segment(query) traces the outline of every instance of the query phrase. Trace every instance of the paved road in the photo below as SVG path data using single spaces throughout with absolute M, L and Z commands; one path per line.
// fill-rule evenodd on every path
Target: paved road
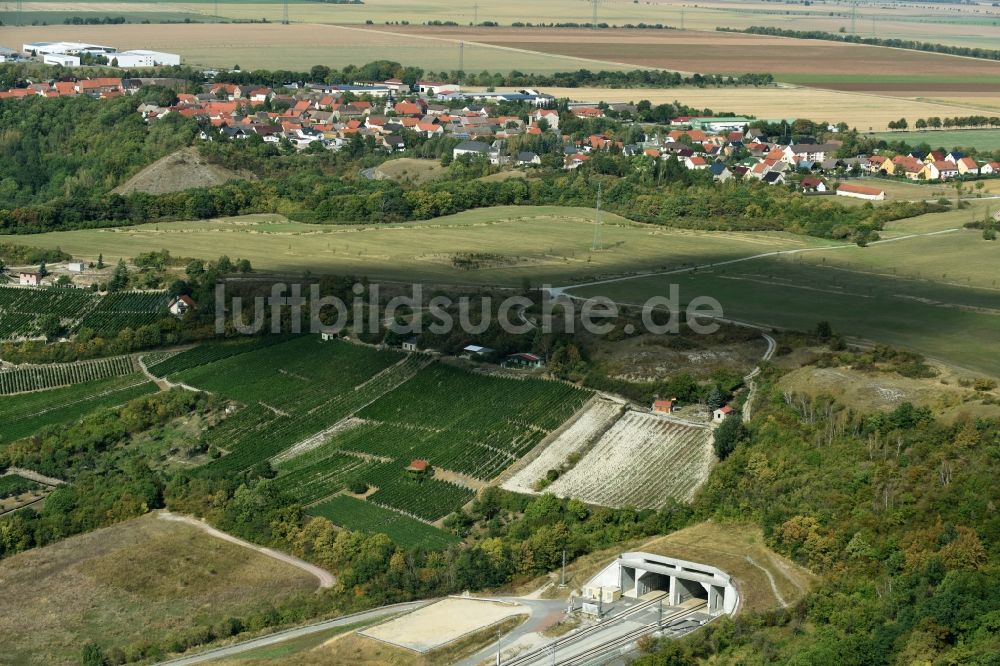
M 564 616 L 567 605 L 567 600 L 555 600 L 535 599 L 523 597 L 497 597 L 499 601 L 519 603 L 529 608 L 530 612 L 529 619 L 501 639 L 501 645 L 512 645 L 530 634 L 539 632 L 554 624 Z M 477 666 L 489 659 L 495 661 L 497 646 L 495 641 L 488 646 L 476 653 L 457 662 L 454 666 Z
M 334 628 L 390 616 L 399 613 L 411 611 L 430 602 L 426 601 L 417 601 L 383 607 L 322 622 L 275 633 L 267 636 L 226 647 L 218 648 L 168 661 L 161 662 L 156 666 L 186 666 L 236 655 L 252 650 Z
M 317 578 L 321 589 L 333 587 L 336 580 L 332 573 L 291 555 L 251 543 L 218 530 L 203 522 L 192 517 L 180 515 L 167 511 L 163 511 L 158 514 L 160 519 L 185 523 L 202 530 L 215 537 L 246 548 L 254 550 L 267 556 L 284 562 L 309 573 Z

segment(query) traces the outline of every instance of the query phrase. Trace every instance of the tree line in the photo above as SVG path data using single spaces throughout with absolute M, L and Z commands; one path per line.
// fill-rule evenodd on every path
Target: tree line
M 1000 60 L 1000 50 L 977 47 L 966 47 L 894 38 L 865 37 L 854 34 L 833 33 L 817 30 L 804 31 L 765 26 L 752 26 L 745 29 L 717 27 L 716 30 L 722 32 L 733 32 L 804 39 L 834 41 L 896 48 L 992 60 Z

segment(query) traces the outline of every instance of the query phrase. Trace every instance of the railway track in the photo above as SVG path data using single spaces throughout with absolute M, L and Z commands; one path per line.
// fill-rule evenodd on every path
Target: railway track
M 622 648 L 627 648 L 641 637 L 650 633 L 661 627 L 666 628 L 670 625 L 704 609 L 707 605 L 703 604 L 696 607 L 679 611 L 668 618 L 664 618 L 663 624 L 655 622 L 636 629 L 626 634 L 594 647 L 580 654 L 564 659 L 557 659 L 554 663 L 558 666 L 589 666 L 604 663 L 611 652 L 615 656 L 620 656 L 628 652 Z
M 558 658 L 558 651 L 598 635 L 613 626 L 653 607 L 661 601 L 662 597 L 643 602 L 596 625 L 558 639 L 544 646 L 500 662 L 501 666 L 528 666 L 534 664 L 550 664 L 570 666 L 586 664 L 607 652 L 630 644 L 642 636 L 655 630 L 661 626 L 668 626 L 693 614 L 704 609 L 706 604 L 686 608 L 664 615 L 661 621 L 646 624 L 624 635 L 616 637 L 579 654 L 563 658 Z M 553 660 L 553 652 L 557 653 Z

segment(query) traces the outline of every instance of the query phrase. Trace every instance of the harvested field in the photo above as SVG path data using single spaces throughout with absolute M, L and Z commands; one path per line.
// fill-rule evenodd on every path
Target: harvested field
M 458 42 L 392 32 L 365 30 L 355 27 L 324 25 L 257 23 L 220 26 L 207 24 L 70 26 L 37 26 L 3 29 L 4 44 L 13 46 L 32 41 L 77 41 L 113 45 L 122 50 L 140 48 L 180 53 L 184 64 L 196 66 L 258 68 L 307 71 L 316 63 L 338 68 L 351 64 L 360 65 L 376 60 L 387 59 L 432 70 L 452 70 L 458 68 Z M 598 63 L 589 58 L 561 57 L 540 53 L 524 52 L 482 44 L 466 44 L 464 51 L 464 66 L 469 71 L 518 69 L 522 71 L 541 72 L 571 71 L 585 66 L 594 69 L 632 69 L 608 63 Z M 280 5 L 253 5 L 259 10 L 281 11 Z
M 253 174 L 235 171 L 209 162 L 201 156 L 196 147 L 182 149 L 164 157 L 145 168 L 113 191 L 118 194 L 129 194 L 135 192 L 144 192 L 150 194 L 164 194 L 199 187 L 210 187 L 223 184 L 231 180 L 256 179 Z
M 534 51 L 688 72 L 735 74 L 746 72 L 770 72 L 780 80 L 824 87 L 831 82 L 841 89 L 851 89 L 854 83 L 870 84 L 875 71 L 879 80 L 903 83 L 912 82 L 911 88 L 925 91 L 972 90 L 994 91 L 1000 79 L 1000 62 L 905 50 L 817 40 L 803 40 L 732 33 L 650 30 L 612 30 L 513 28 L 455 28 L 411 26 L 401 30 L 409 34 L 424 34 Z M 831 76 L 831 63 L 837 63 L 836 74 Z
M 237 545 L 227 543 L 186 524 L 161 520 L 150 515 L 9 557 L 0 564 L 0 636 L 0 662 L 8 664 L 78 664 L 82 646 L 92 640 L 106 650 L 162 641 L 201 626 L 215 625 L 229 616 L 238 616 L 271 603 L 277 604 L 298 594 L 311 594 L 316 586 L 314 577 L 289 565 Z
M 603 398 L 596 398 L 576 420 L 542 451 L 540 455 L 503 484 L 502 488 L 515 492 L 537 494 L 536 484 L 543 479 L 550 470 L 558 469 L 572 455 L 581 451 L 590 444 L 595 443 L 621 416 L 623 405 L 617 402 Z
M 648 413 L 631 411 L 620 418 L 576 465 L 550 485 L 546 490 L 560 497 L 572 497 L 589 503 L 612 507 L 661 508 L 670 500 L 691 501 L 697 489 L 707 477 L 715 461 L 710 428 Z
M 456 598 L 452 597 L 435 603 L 403 616 L 365 630 L 359 634 L 390 644 L 422 653 L 440 648 L 467 635 L 499 623 L 509 618 L 528 613 L 528 609 L 518 604 L 504 603 L 467 598 Z
M 752 115 L 758 118 L 779 120 L 791 117 L 807 118 L 818 121 L 844 122 L 862 131 L 879 131 L 887 129 L 888 123 L 903 117 L 911 119 L 934 116 L 944 117 L 980 114 L 982 109 L 932 102 L 917 102 L 904 98 L 782 85 L 773 87 L 732 89 L 722 88 L 698 88 L 694 87 L 617 89 L 609 88 L 569 88 L 547 87 L 543 89 L 546 93 L 573 101 L 594 102 L 627 102 L 647 99 L 654 104 L 680 102 L 699 109 L 711 109 L 716 112 L 732 112 Z

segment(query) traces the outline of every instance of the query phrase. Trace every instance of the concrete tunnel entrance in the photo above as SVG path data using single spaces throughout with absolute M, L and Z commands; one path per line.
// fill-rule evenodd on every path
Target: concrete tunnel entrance
M 646 553 L 624 553 L 617 560 L 596 576 L 585 587 L 585 597 L 597 595 L 596 590 L 617 590 L 617 594 L 630 598 L 641 598 L 652 592 L 666 592 L 664 602 L 673 605 L 679 605 L 694 598 L 705 601 L 709 614 L 731 613 L 735 610 L 739 596 L 728 574 L 712 566 Z

